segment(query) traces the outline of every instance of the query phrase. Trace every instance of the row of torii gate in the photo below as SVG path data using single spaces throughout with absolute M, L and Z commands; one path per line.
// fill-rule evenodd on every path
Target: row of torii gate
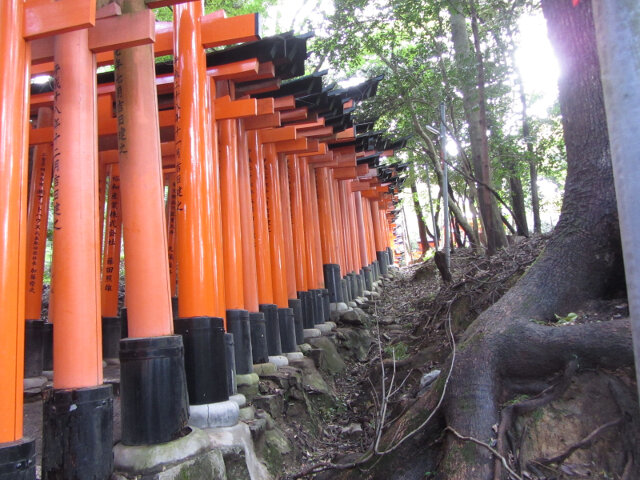
M 223 404 L 233 392 L 231 372 L 250 375 L 254 364 L 265 363 L 292 352 L 329 319 L 329 311 L 370 289 L 392 262 L 394 206 L 402 165 L 378 163 L 405 143 L 388 141 L 372 130 L 373 122 L 353 125 L 350 115 L 358 102 L 375 95 L 380 77 L 343 91 L 322 85 L 322 73 L 303 76 L 307 36 L 281 35 L 260 40 L 256 14 L 227 18 L 218 12 L 203 16 L 202 1 L 168 0 L 123 0 L 111 2 L 90 0 L 3 0 L 0 4 L 0 183 L 0 478 L 35 478 L 33 440 L 23 438 L 23 379 L 53 368 L 53 389 L 44 401 L 42 478 L 108 478 L 113 468 L 111 385 L 103 385 L 103 358 L 121 358 L 122 443 L 125 447 L 163 443 L 178 439 L 194 406 Z M 48 322 L 40 321 L 47 219 L 53 218 L 53 252 Z M 122 236 L 125 244 L 126 312 L 120 315 L 118 296 Z M 153 8 L 173 4 L 174 23 L 155 23 Z M 48 85 L 29 84 L 32 76 L 51 75 Z M 172 62 L 155 64 L 155 56 L 174 55 Z M 114 65 L 114 71 L 95 75 L 99 65 Z

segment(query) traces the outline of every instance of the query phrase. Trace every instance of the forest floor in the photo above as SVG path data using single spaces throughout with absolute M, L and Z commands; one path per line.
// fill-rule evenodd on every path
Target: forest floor
M 386 391 L 395 390 L 388 403 L 384 430 L 393 430 L 395 422 L 408 412 L 431 387 L 438 371 L 447 373 L 452 345 L 446 329 L 449 317 L 456 342 L 469 324 L 508 290 L 535 260 L 546 244 L 548 236 L 536 236 L 519 241 L 490 258 L 465 248 L 455 251 L 451 258 L 452 283 L 442 282 L 433 260 L 397 270 L 391 279 L 385 279 L 380 297 L 368 305 L 369 318 L 365 323 L 373 340 L 366 356 L 359 361 L 346 361 L 346 372 L 333 378 L 336 401 L 320 435 L 308 435 L 303 428 L 296 432 L 297 439 L 302 442 L 303 464 L 355 462 L 375 440 L 381 402 L 382 380 L 381 358 L 385 367 Z M 548 405 L 520 417 L 509 435 L 509 451 L 505 458 L 523 479 L 630 479 L 625 474 L 633 462 L 632 449 L 620 437 L 622 422 L 632 422 L 624 416 L 629 409 L 638 410 L 633 370 L 613 372 L 593 371 L 579 373 L 562 397 Z M 558 328 L 575 323 L 602 322 L 629 316 L 625 297 L 591 302 L 574 312 L 565 312 L 545 321 Z M 349 478 L 392 478 L 377 470 L 374 461 Z M 545 463 L 547 459 L 569 451 L 574 452 L 561 461 Z M 338 471 L 326 471 L 315 478 L 338 478 Z M 286 473 L 301 472 L 301 465 L 290 465 Z M 428 469 L 422 478 L 437 478 L 437 472 Z

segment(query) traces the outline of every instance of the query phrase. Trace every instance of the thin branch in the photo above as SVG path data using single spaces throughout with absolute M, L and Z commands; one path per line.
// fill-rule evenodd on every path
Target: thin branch
M 473 437 L 467 436 L 463 436 L 450 426 L 445 427 L 445 431 L 449 431 L 455 435 L 458 438 L 464 441 L 469 441 L 476 444 L 484 447 L 500 460 L 505 469 L 518 480 L 523 480 L 523 478 L 519 475 L 511 468 L 509 466 L 507 461 L 505 457 L 488 444 L 477 439 Z

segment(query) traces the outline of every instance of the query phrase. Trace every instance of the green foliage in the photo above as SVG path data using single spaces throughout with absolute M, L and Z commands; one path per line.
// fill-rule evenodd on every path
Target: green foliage
M 401 159 L 420 166 L 406 184 L 425 181 L 424 164 L 430 169 L 432 185 L 438 185 L 432 171 L 438 159 L 433 149 L 439 150 L 435 136 L 419 131 L 426 125 L 439 126 L 439 103 L 445 101 L 449 134 L 458 147 L 458 154 L 448 158 L 451 165 L 449 182 L 462 209 L 472 192 L 470 185 L 474 180 L 469 173 L 470 145 L 461 94 L 463 84 L 477 82 L 476 60 L 470 38 L 472 55 L 462 60 L 454 57 L 449 22 L 451 11 L 457 9 L 470 19 L 469 0 L 420 0 L 409 2 L 402 0 L 335 0 L 335 13 L 328 16 L 312 45 L 312 59 L 339 72 L 334 78 L 339 81 L 353 76 L 368 77 L 384 74 L 376 97 L 360 106 L 356 121 L 375 120 L 375 129 L 386 130 L 392 136 L 413 135 Z M 515 175 L 522 179 L 525 197 L 529 203 L 529 160 L 537 164 L 539 177 L 549 179 L 558 185 L 563 183 L 566 167 L 561 126 L 558 111 L 551 112 L 548 120 L 531 119 L 530 138 L 523 138 L 520 100 L 513 52 L 518 42 L 517 19 L 540 6 L 531 0 L 473 0 L 477 11 L 482 59 L 486 76 L 485 87 L 489 133 L 489 144 L 493 173 L 493 182 L 500 196 L 505 200 L 509 198 L 509 177 Z M 532 143 L 533 152 L 528 152 L 527 143 Z M 434 189 L 434 201 L 438 196 L 438 189 Z M 427 205 L 426 199 L 421 199 L 423 207 Z
M 408 351 L 408 346 L 403 342 L 399 342 L 392 345 L 385 346 L 383 350 L 386 356 L 393 358 L 395 352 L 395 360 L 398 361 L 406 359 L 409 356 Z
M 579 317 L 576 313 L 572 312 L 570 313 L 569 313 L 565 316 L 561 316 L 557 314 L 554 314 L 555 317 L 557 321 L 557 324 L 563 325 L 564 324 L 571 324 L 575 322 L 578 318 Z
M 228 16 L 233 16 L 251 13 L 257 13 L 264 14 L 268 8 L 276 3 L 276 0 L 205 0 L 205 13 L 209 13 L 220 10 L 224 10 Z M 171 7 L 163 7 L 155 10 L 156 16 L 156 20 L 161 21 L 172 21 L 173 17 L 173 11 Z

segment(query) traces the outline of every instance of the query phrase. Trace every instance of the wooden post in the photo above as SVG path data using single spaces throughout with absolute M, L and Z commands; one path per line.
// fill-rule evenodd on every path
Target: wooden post
M 0 231 L 0 305 L 2 312 L 0 319 L 0 419 L 0 443 L 11 442 L 21 439 L 23 434 L 23 369 L 24 347 L 24 303 L 25 283 L 27 190 L 26 186 L 27 132 L 27 106 L 29 74 L 28 56 L 29 49 L 22 36 L 22 27 L 24 20 L 24 3 L 20 0 L 7 0 L 0 3 L 0 86 L 0 117 L 9 120 L 2 127 L 0 139 Z

